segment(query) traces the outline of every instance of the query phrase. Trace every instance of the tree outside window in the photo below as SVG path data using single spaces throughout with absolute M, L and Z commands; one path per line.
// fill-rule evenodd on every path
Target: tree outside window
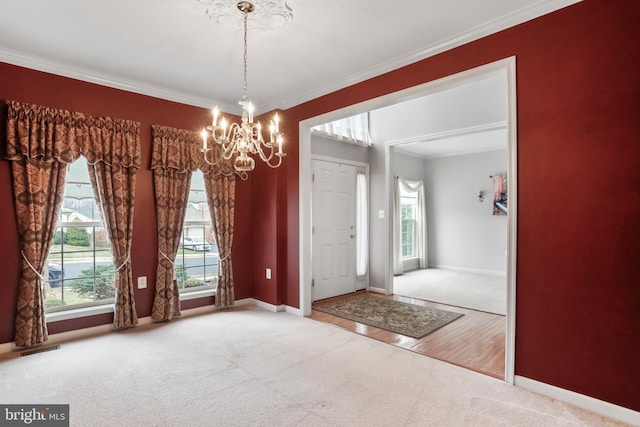
M 81 157 L 69 166 L 69 168 L 62 208 L 59 215 L 54 240 L 49 253 L 45 277 L 47 281 L 43 284 L 45 311 L 51 312 L 113 302 L 115 297 L 114 278 L 114 266 L 110 242 L 98 208 L 95 202 L 87 170 L 86 160 Z

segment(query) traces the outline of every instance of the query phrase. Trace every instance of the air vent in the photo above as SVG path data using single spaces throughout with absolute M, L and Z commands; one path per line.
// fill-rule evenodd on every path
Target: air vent
M 20 353 L 20 357 L 22 357 L 31 355 L 39 353 L 46 352 L 59 349 L 61 345 L 52 345 L 54 346 L 49 346 L 26 350 Z

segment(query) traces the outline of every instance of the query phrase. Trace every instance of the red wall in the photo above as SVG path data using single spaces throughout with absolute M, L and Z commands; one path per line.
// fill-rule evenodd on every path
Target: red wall
M 640 64 L 640 2 L 624 0 L 586 0 L 575 5 L 480 40 L 283 111 L 288 156 L 281 168 L 274 170 L 259 165 L 249 181 L 238 185 L 237 223 L 234 256 L 236 300 L 252 296 L 265 302 L 299 307 L 298 158 L 298 121 L 514 55 L 517 59 L 518 167 L 518 212 L 516 374 L 640 411 L 637 386 L 640 382 L 640 244 L 640 136 L 640 96 L 638 71 Z M 98 115 L 108 115 L 142 122 L 143 167 L 138 180 L 133 255 L 134 276 L 155 276 L 155 254 L 157 244 L 151 173 L 148 169 L 150 150 L 150 124 L 197 129 L 209 120 L 205 110 L 0 64 L 0 100 L 14 99 Z M 8 162 L 0 160 L 0 246 L 3 255 L 0 259 L 0 342 L 11 342 L 18 268 L 18 248 Z M 152 289 L 135 291 L 140 316 L 150 314 Z M 272 267 L 274 280 L 264 279 L 264 268 Z M 4 136 L 4 120 L 0 120 L 0 130 Z
M 518 191 L 517 298 L 516 321 L 516 374 L 640 411 L 640 242 L 640 24 L 640 2 L 624 0 L 588 0 L 450 51 L 286 110 L 283 122 L 289 124 L 288 141 L 298 140 L 298 121 L 515 55 L 517 59 Z M 298 308 L 299 285 L 298 268 L 298 166 L 292 162 L 287 165 L 286 210 L 288 216 L 286 244 L 278 253 L 287 260 L 285 303 Z M 297 159 L 297 147 L 288 146 L 289 155 Z
M 131 259 L 134 279 L 139 276 L 147 276 L 150 286 L 145 289 L 135 290 L 136 309 L 139 317 L 150 316 L 153 301 L 155 274 L 157 262 L 157 226 L 152 172 L 149 168 L 151 156 L 151 124 L 198 130 L 211 120 L 208 110 L 44 73 L 6 64 L 0 64 L 0 225 L 0 343 L 13 342 L 13 330 L 16 307 L 17 286 L 19 275 L 19 246 L 12 189 L 10 162 L 4 160 L 6 149 L 6 100 L 15 100 L 80 112 L 93 116 L 109 116 L 141 122 L 141 141 L 142 165 L 137 174 L 136 197 L 134 208 L 134 226 Z M 251 297 L 250 255 L 252 250 L 250 225 L 251 221 L 251 179 L 245 182 L 238 180 L 236 200 L 236 220 L 237 228 L 234 244 L 234 278 L 236 299 Z M 101 315 L 51 324 L 49 332 L 53 333 L 111 323 L 113 315 Z M 183 302 L 184 309 L 212 303 L 213 297 Z

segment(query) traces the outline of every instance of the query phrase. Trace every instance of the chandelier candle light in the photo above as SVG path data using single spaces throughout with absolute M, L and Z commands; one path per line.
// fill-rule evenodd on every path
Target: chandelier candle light
M 269 141 L 264 141 L 261 124 L 253 122 L 254 107 L 248 98 L 247 91 L 247 23 L 248 13 L 253 12 L 255 8 L 251 2 L 241 0 L 236 7 L 243 13 L 244 31 L 244 57 L 243 80 L 243 96 L 239 103 L 242 108 L 242 119 L 240 124 L 234 122 L 230 125 L 224 117 L 218 122 L 219 111 L 217 105 L 212 111 L 213 117 L 212 124 L 202 131 L 203 145 L 201 151 L 207 164 L 218 165 L 225 160 L 229 160 L 235 156 L 234 167 L 237 171 L 245 173 L 254 169 L 255 161 L 250 155 L 258 154 L 261 159 L 269 166 L 273 168 L 280 166 L 282 159 L 287 154 L 283 152 L 283 134 L 279 129 L 279 117 L 276 113 L 269 127 Z M 208 157 L 208 153 L 213 150 L 207 146 L 209 137 L 221 147 L 222 151 L 219 158 L 212 161 Z

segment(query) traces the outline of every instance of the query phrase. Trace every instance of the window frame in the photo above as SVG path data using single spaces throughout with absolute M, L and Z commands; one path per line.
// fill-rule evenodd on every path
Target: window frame
M 65 304 L 65 284 L 70 290 L 70 284 L 77 279 L 93 279 L 95 297 L 96 276 L 95 272 L 98 265 L 104 265 L 102 257 L 96 257 L 96 252 L 108 251 L 107 263 L 114 268 L 110 283 L 114 286 L 115 268 L 110 238 L 97 203 L 91 189 L 91 197 L 73 197 L 68 194 L 68 190 L 74 186 L 87 186 L 91 188 L 91 183 L 87 175 L 86 180 L 69 180 L 73 163 L 80 162 L 84 163 L 78 167 L 83 167 L 86 171 L 86 161 L 85 157 L 80 157 L 73 162 L 69 164 L 69 172 L 65 183 L 63 201 L 54 232 L 54 236 L 60 233 L 61 239 L 59 250 L 54 251 L 54 245 L 52 244 L 47 255 L 47 271 L 49 263 L 60 263 L 62 274 L 60 280 L 60 299 L 61 305 L 46 307 L 47 299 L 43 299 L 45 315 L 48 322 L 50 318 L 62 319 L 77 317 L 73 315 L 67 316 L 60 313 L 71 313 L 79 311 L 90 312 L 93 307 L 100 311 L 104 311 L 104 307 L 110 307 L 112 312 L 115 301 L 115 288 L 113 297 L 72 304 Z M 93 276 L 85 276 L 69 277 L 65 272 L 65 264 L 69 263 L 70 256 L 65 261 L 65 254 L 73 254 L 74 252 L 91 253 L 90 265 L 94 272 Z M 90 235 L 92 240 L 87 250 L 77 251 L 65 251 L 64 236 L 68 228 L 82 228 L 88 230 L 93 229 Z M 83 220 L 61 221 L 65 214 L 64 200 L 91 200 L 91 220 Z M 103 230 L 108 243 L 106 247 L 96 247 L 96 231 L 99 229 Z M 75 213 L 87 217 L 75 208 L 71 208 Z M 52 291 L 59 288 L 51 286 Z M 51 281 L 46 277 L 47 285 Z M 52 259 L 53 255 L 60 260 Z
M 418 237 L 417 233 L 418 227 L 418 198 L 416 194 L 410 194 L 401 192 L 400 199 L 401 221 L 401 254 L 400 259 L 404 261 L 418 258 L 417 249 L 417 241 Z M 404 255 L 407 244 L 405 241 L 406 234 L 404 225 L 408 223 L 412 224 L 412 228 L 411 255 Z M 406 206 L 412 207 L 412 218 L 403 218 Z M 411 202 L 407 204 L 407 200 L 411 200 Z
M 194 188 L 194 175 L 203 173 L 198 170 L 192 173 L 184 221 L 183 221 L 179 246 L 174 261 L 174 268 L 177 276 L 180 299 L 183 300 L 183 296 L 203 291 L 208 293 L 217 289 L 217 285 L 219 278 L 220 264 L 219 251 L 216 256 L 208 259 L 214 258 L 215 262 L 208 263 L 207 255 L 210 251 L 201 250 L 202 258 L 202 263 L 195 266 L 185 266 L 185 248 L 182 243 L 185 237 L 197 237 L 190 234 L 187 235 L 190 229 L 201 227 L 202 234 L 197 236 L 204 240 L 205 244 L 217 247 L 210 212 L 210 207 L 207 200 L 192 200 L 190 195 L 196 195 L 205 191 L 202 189 Z M 203 282 L 208 280 L 207 268 L 211 266 L 217 266 L 216 270 L 211 276 L 210 284 L 197 286 L 187 286 L 187 280 L 182 281 L 179 276 L 179 268 L 186 272 L 191 268 L 202 268 L 203 274 Z M 196 204 L 200 204 L 207 208 L 206 210 L 201 207 L 198 209 L 202 214 L 200 219 L 188 219 L 188 208 Z M 212 243 L 207 240 L 207 227 L 215 242 Z M 177 266 L 179 261 L 182 261 L 181 267 Z

